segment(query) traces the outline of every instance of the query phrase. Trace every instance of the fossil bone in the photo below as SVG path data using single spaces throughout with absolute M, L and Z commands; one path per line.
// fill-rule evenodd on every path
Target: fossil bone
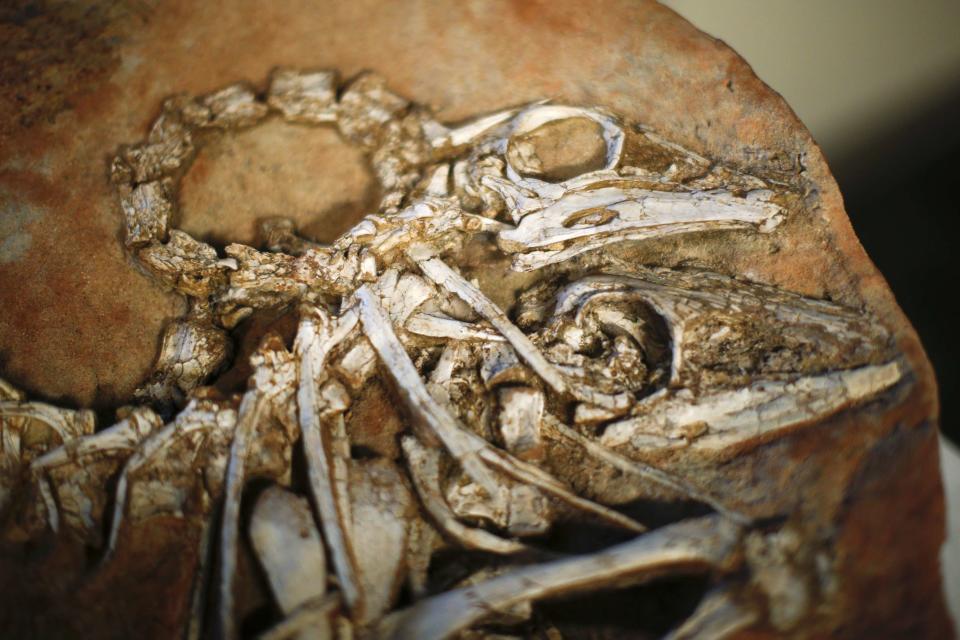
M 123 524 L 160 514 L 181 516 L 202 529 L 188 638 L 200 636 L 209 564 L 218 565 L 219 631 L 233 636 L 239 614 L 232 599 L 238 550 L 244 538 L 239 504 L 250 477 L 308 493 L 316 512 L 294 494 L 273 486 L 255 506 L 249 534 L 284 618 L 266 637 L 349 637 L 391 633 L 396 637 L 487 637 L 474 623 L 554 628 L 529 612 L 536 599 L 619 587 L 665 572 L 704 569 L 715 578 L 735 564 L 742 526 L 747 532 L 745 560 L 673 633 L 674 637 L 720 637 L 762 622 L 790 631 L 820 596 L 804 587 L 809 552 L 788 529 L 759 532 L 750 518 L 713 496 L 699 479 L 669 466 L 670 448 L 713 459 L 881 396 L 911 377 L 888 332 L 866 312 L 701 270 L 639 267 L 599 248 L 717 229 L 766 234 L 802 206 L 797 188 L 718 165 L 602 108 L 533 103 L 449 127 L 366 72 L 341 88 L 335 72 L 275 70 L 265 91 L 240 83 L 198 98 L 182 95 L 166 100 L 144 143 L 122 147 L 109 168 L 124 218 L 126 247 L 157 283 L 188 298 L 188 315 L 167 328 L 156 364 L 136 399 L 177 416 L 166 425 L 145 406 L 126 411 L 115 426 L 94 434 L 93 414 L 34 403 L 0 380 L 0 506 L 38 514 L 97 545 L 107 488 L 115 478 L 117 492 L 103 561 L 115 556 Z M 174 228 L 178 184 L 199 147 L 213 136 L 256 124 L 273 112 L 291 123 L 328 124 L 365 151 L 383 197 L 379 207 L 328 246 L 302 239 L 289 219 L 261 221 L 262 248 L 231 244 L 221 251 Z M 601 465 L 611 474 L 656 487 L 657 501 L 699 500 L 718 513 L 645 532 L 646 512 L 633 517 L 603 503 L 601 482 L 578 469 L 576 460 Z M 214 375 L 232 358 L 231 339 L 257 313 L 296 316 L 299 324 L 292 354 L 277 335 L 268 335 L 246 363 L 254 372 L 243 395 Z M 554 546 L 566 527 L 603 526 L 633 540 L 568 558 Z M 305 485 L 292 470 L 296 446 L 307 463 Z M 394 614 L 404 580 L 413 602 Z M 223 522 L 209 517 L 222 498 Z M 653 455 L 658 466 L 632 459 Z
M 298 608 L 325 595 L 326 589 L 326 560 L 322 540 L 314 522 L 312 513 L 306 500 L 277 486 L 272 486 L 263 492 L 257 501 L 251 518 L 250 537 L 258 558 L 266 573 L 273 595 L 284 615 L 289 616 L 294 615 Z M 302 631 L 297 637 L 304 639 L 330 637 L 329 624 L 324 625 L 325 619 L 321 617 L 309 634 Z
M 804 377 L 788 382 L 758 380 L 746 388 L 694 397 L 684 394 L 655 403 L 642 415 L 609 425 L 600 439 L 603 446 L 614 447 L 627 444 L 639 450 L 666 447 L 681 441 L 696 449 L 719 450 L 755 441 L 809 421 L 822 419 L 845 408 L 868 399 L 896 384 L 902 376 L 902 366 L 896 361 L 887 364 L 810 377 Z M 695 425 L 706 425 L 705 429 L 691 437 Z
M 482 619 L 492 611 L 502 610 L 518 603 L 639 581 L 649 574 L 679 566 L 719 568 L 730 562 L 740 534 L 739 528 L 715 516 L 671 525 L 624 543 L 593 554 L 517 569 L 480 583 L 423 600 L 407 610 L 399 612 L 384 620 L 385 634 L 391 638 L 446 638 Z

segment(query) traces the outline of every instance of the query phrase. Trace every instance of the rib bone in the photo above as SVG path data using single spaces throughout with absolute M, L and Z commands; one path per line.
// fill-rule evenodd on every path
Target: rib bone
M 330 351 L 350 333 L 357 322 L 357 315 L 348 309 L 334 324 L 319 308 L 305 310 L 301 319 L 294 348 L 300 359 L 300 377 L 297 397 L 300 424 L 311 489 L 320 515 L 325 536 L 346 606 L 352 611 L 361 607 L 362 594 L 357 581 L 356 561 L 349 545 L 350 535 L 349 498 L 346 487 L 346 460 L 337 452 L 332 431 L 343 418 L 341 413 L 329 411 L 318 389 L 326 377 L 325 368 Z

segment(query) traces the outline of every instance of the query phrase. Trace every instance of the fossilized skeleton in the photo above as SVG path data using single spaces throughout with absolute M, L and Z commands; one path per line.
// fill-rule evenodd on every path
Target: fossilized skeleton
M 860 311 L 700 270 L 637 266 L 598 248 L 721 229 L 768 234 L 790 213 L 790 188 L 719 166 L 605 110 L 537 103 L 450 127 L 387 89 L 381 78 L 364 74 L 339 91 L 334 73 L 281 70 L 273 75 L 265 98 L 238 84 L 201 98 L 178 96 L 166 101 L 145 142 L 122 149 L 110 168 L 126 221 L 126 246 L 153 278 L 189 298 L 190 313 L 167 329 L 153 375 L 115 425 L 96 431 L 92 414 L 31 402 L 8 383 L 0 383 L 0 507 L 7 513 L 7 537 L 27 537 L 48 526 L 102 547 L 106 563 L 122 543 L 125 524 L 165 513 L 206 522 L 219 510 L 221 527 L 207 532 L 200 562 L 217 564 L 220 581 L 208 589 L 216 599 L 220 632 L 235 636 L 234 580 L 242 527 L 240 505 L 247 478 L 267 478 L 275 484 L 257 499 L 246 531 L 283 618 L 268 637 L 482 637 L 486 629 L 557 634 L 532 617 L 532 603 L 551 597 L 627 586 L 673 571 L 706 571 L 715 586 L 671 638 L 720 637 L 762 621 L 789 631 L 812 605 L 795 534 L 788 528 L 755 528 L 749 517 L 712 496 L 708 487 L 641 461 L 652 451 L 686 448 L 719 451 L 748 446 L 868 400 L 897 384 L 904 374 L 885 330 Z M 329 246 L 302 239 L 286 219 L 263 222 L 264 251 L 234 243 L 219 252 L 172 226 L 177 184 L 201 142 L 218 131 L 244 128 L 276 115 L 292 123 L 332 126 L 366 151 L 383 193 L 382 205 Z M 619 507 L 633 496 L 594 485 L 559 450 L 614 472 L 664 500 L 693 500 L 715 512 L 648 530 L 641 518 Z M 267 333 L 250 359 L 246 391 L 232 394 L 212 384 L 233 358 L 230 333 L 254 313 L 295 314 L 298 323 L 292 350 L 278 334 Z M 551 548 L 550 531 L 565 521 L 621 530 L 628 541 L 572 556 Z M 409 426 L 388 432 L 358 408 L 388 379 Z M 461 581 L 433 584 L 430 569 L 438 552 L 458 548 L 488 559 Z M 513 299 L 484 277 L 484 256 L 510 256 L 514 273 L 527 273 Z M 290 470 L 297 446 L 306 460 L 307 482 L 299 488 Z M 196 617 L 206 592 L 199 584 Z

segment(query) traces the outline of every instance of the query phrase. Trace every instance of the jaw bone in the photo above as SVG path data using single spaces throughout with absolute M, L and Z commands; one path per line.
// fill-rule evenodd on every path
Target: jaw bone
M 684 192 L 655 191 L 631 187 L 628 180 L 621 185 L 595 188 L 590 184 L 566 192 L 554 201 L 542 200 L 536 208 L 521 219 L 516 228 L 500 231 L 497 241 L 502 249 L 515 254 L 513 268 L 519 271 L 529 271 L 568 260 L 576 255 L 614 243 L 686 233 L 751 227 L 765 233 L 779 224 L 781 207 L 772 201 L 773 192 L 765 190 L 751 191 L 744 198 L 723 190 Z M 500 181 L 487 180 L 490 187 L 503 192 L 510 188 Z
M 675 182 L 664 174 L 658 185 L 673 190 L 651 189 L 650 180 L 638 178 L 621 166 L 626 134 L 619 120 L 600 109 L 534 103 L 486 134 L 487 139 L 478 145 L 475 155 L 494 154 L 502 158 L 504 175 L 474 175 L 479 187 L 497 194 L 505 204 L 509 215 L 518 226 L 500 231 L 497 238 L 501 249 L 514 254 L 514 270 L 529 271 L 567 260 L 581 253 L 619 242 L 718 229 L 753 228 L 765 233 L 780 224 L 783 210 L 774 200 L 774 192 L 759 187 L 763 181 L 750 182 L 737 192 L 715 187 L 708 181 L 690 184 Z M 603 165 L 560 182 L 551 182 L 535 177 L 538 159 L 510 148 L 524 145 L 521 137 L 551 123 L 576 119 L 593 121 L 600 129 L 604 150 Z M 513 112 L 501 112 L 476 123 L 469 133 L 478 137 L 483 129 Z M 669 145 L 672 153 L 683 160 L 704 160 L 674 145 Z M 647 139 L 661 147 L 667 144 L 647 134 Z

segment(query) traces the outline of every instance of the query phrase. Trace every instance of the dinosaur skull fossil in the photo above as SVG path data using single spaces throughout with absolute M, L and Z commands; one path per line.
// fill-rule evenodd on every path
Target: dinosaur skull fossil
M 219 584 L 195 586 L 194 633 L 208 595 L 216 599 L 219 630 L 229 638 L 237 633 L 234 583 L 243 527 L 239 508 L 249 477 L 267 478 L 275 485 L 258 497 L 249 524 L 249 537 L 283 618 L 267 637 L 480 637 L 484 625 L 531 630 L 531 603 L 568 594 L 623 587 L 674 571 L 707 573 L 715 587 L 671 637 L 719 637 L 765 620 L 786 631 L 808 607 L 803 562 L 787 526 L 772 532 L 692 478 L 643 461 L 662 450 L 737 451 L 870 399 L 897 384 L 905 373 L 885 330 L 862 312 L 711 272 L 634 265 L 606 249 L 665 237 L 727 229 L 746 234 L 773 232 L 797 200 L 787 187 L 711 162 L 603 109 L 535 103 L 448 128 L 424 109 L 392 93 L 376 75 L 362 75 L 338 93 L 337 77 L 327 72 L 279 70 L 263 98 L 243 84 L 204 97 L 170 97 L 143 143 L 123 148 L 110 167 L 125 219 L 127 247 L 154 279 L 188 298 L 191 311 L 167 329 L 153 374 L 113 426 L 95 431 L 92 414 L 31 402 L 9 384 L 0 384 L 0 508 L 15 513 L 6 536 L 25 538 L 48 526 L 102 547 L 106 563 L 123 543 L 126 525 L 169 513 L 208 526 L 199 558 L 218 566 Z M 200 144 L 213 135 L 255 125 L 270 116 L 309 126 L 336 126 L 345 139 L 365 150 L 384 193 L 381 206 L 328 246 L 301 239 L 290 221 L 265 221 L 262 249 L 232 243 L 221 252 L 171 226 L 176 219 L 176 187 Z M 269 333 L 251 357 L 247 389 L 231 394 L 212 385 L 233 356 L 231 330 L 261 311 L 296 313 L 298 328 L 292 349 Z M 382 450 L 358 456 L 360 406 L 380 379 L 389 382 L 407 420 L 402 432 L 381 434 Z M 642 516 L 622 508 L 635 489 L 668 501 L 696 501 L 714 513 L 649 529 Z M 618 530 L 627 541 L 571 556 L 551 547 L 550 532 L 565 522 Z M 477 242 L 528 278 L 506 306 L 466 255 Z M 491 560 L 466 578 L 438 589 L 429 572 L 440 551 L 469 550 Z M 563 449 L 625 479 L 611 492 L 556 453 Z M 295 449 L 307 460 L 305 485 L 290 473 Z M 411 596 L 399 605 L 402 584 Z

